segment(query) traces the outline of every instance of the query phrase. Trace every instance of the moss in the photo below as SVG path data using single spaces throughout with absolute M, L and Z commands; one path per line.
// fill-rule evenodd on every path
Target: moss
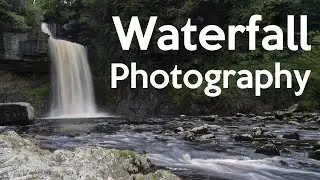
M 198 7 L 198 2 L 197 4 L 196 0 L 187 0 L 182 8 L 181 7 L 182 12 L 186 13 L 186 14 L 190 13 L 195 12 Z
M 133 151 L 129 150 L 119 150 L 118 153 L 120 157 L 125 157 L 126 158 L 130 157 L 135 159 L 136 157 L 137 159 L 137 156 Z
M 28 98 L 30 98 L 33 105 L 36 109 L 43 109 L 40 107 L 43 107 L 49 96 L 50 90 L 50 88 L 49 83 L 45 83 L 40 86 L 36 88 L 31 89 L 26 91 L 25 94 Z

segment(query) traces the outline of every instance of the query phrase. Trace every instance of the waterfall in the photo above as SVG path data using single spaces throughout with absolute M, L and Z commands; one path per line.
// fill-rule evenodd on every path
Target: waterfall
M 93 85 L 91 71 L 89 66 L 86 48 L 79 44 L 70 42 L 63 40 L 59 40 L 54 38 L 47 24 L 43 23 L 42 26 L 42 31 L 50 36 L 48 41 L 49 45 L 50 58 L 52 66 L 52 77 L 53 81 L 52 85 L 53 95 L 52 105 L 50 115 L 52 117 L 70 118 L 79 117 L 96 117 L 97 113 L 93 89 Z

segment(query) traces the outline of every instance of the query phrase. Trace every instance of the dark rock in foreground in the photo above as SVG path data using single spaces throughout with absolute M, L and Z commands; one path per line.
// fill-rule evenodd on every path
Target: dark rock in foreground
M 0 126 L 4 126 L 21 125 L 29 125 L 33 123 L 35 119 L 35 114 L 34 109 L 31 104 L 22 102 L 18 102 L 20 103 L 0 103 Z

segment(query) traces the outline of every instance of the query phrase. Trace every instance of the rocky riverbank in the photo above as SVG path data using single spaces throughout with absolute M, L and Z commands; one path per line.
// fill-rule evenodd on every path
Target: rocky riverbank
M 162 170 L 156 170 L 151 162 L 146 155 L 142 155 L 136 154 L 131 151 L 99 148 L 95 147 L 88 147 L 76 148 L 73 150 L 59 150 L 52 152 L 40 148 L 38 142 L 34 140 L 26 138 L 23 138 L 13 131 L 8 131 L 0 134 L 0 179 L 84 179 L 91 179 L 122 180 L 137 179 L 153 180 L 157 179 L 162 180 L 176 180 L 180 179 L 168 171 Z

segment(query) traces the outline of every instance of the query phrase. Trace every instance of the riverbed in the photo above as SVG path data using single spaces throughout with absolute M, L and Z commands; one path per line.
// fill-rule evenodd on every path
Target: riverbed
M 93 146 L 122 149 L 128 149 L 147 155 L 157 167 L 169 169 L 182 179 L 199 180 L 211 179 L 226 180 L 248 180 L 252 179 L 267 180 L 286 180 L 301 179 L 316 180 L 320 179 L 320 161 L 307 157 L 314 143 L 320 140 L 319 124 L 315 121 L 303 119 L 294 123 L 287 120 L 277 120 L 272 118 L 255 116 L 227 117 L 183 117 L 114 117 L 90 119 L 38 119 L 35 125 L 22 128 L 12 128 L 20 134 L 40 140 L 42 148 L 53 150 L 62 149 L 71 149 L 76 147 Z M 243 141 L 235 140 L 235 135 L 246 134 L 255 129 L 260 127 L 267 130 L 272 136 L 261 137 Z M 255 153 L 256 149 L 267 143 L 274 143 L 279 150 L 280 156 L 271 156 Z M 208 132 L 203 133 L 204 135 L 186 138 L 186 130 L 202 126 L 207 126 L 211 128 Z M 283 136 L 294 132 L 299 134 L 299 140 L 282 138 Z

